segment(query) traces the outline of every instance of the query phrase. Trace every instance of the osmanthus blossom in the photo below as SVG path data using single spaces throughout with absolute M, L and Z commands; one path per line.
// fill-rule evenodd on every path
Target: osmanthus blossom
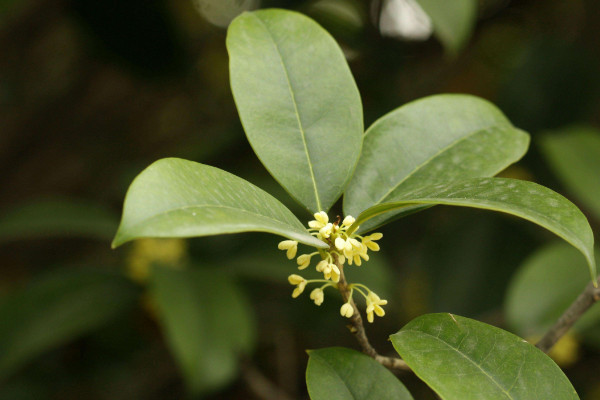
M 356 220 L 351 216 L 347 216 L 340 222 L 339 216 L 337 221 L 331 222 L 326 212 L 322 211 L 314 214 L 315 219 L 308 222 L 308 232 L 331 246 L 327 249 L 300 255 L 296 258 L 299 242 L 291 240 L 284 240 L 278 244 L 278 248 L 285 251 L 288 259 L 296 259 L 299 271 L 309 267 L 313 257 L 320 258 L 315 267 L 316 271 L 323 274 L 323 279 L 306 280 L 301 275 L 293 274 L 288 277 L 289 283 L 296 286 L 292 294 L 293 299 L 299 296 L 308 284 L 321 283 L 320 287 L 314 289 L 310 294 L 310 298 L 318 307 L 324 302 L 324 289 L 331 286 L 337 290 L 344 264 L 361 266 L 363 261 L 369 261 L 368 251 L 379 251 L 380 246 L 375 242 L 383 237 L 382 233 L 375 233 L 365 236 L 361 236 L 354 233 L 348 233 L 348 230 Z M 355 291 L 365 298 L 366 306 L 367 320 L 372 323 L 375 315 L 382 317 L 386 314 L 381 306 L 387 304 L 387 300 L 383 300 L 366 286 L 358 283 L 351 283 L 347 285 L 349 292 L 349 300 L 343 304 L 339 314 L 350 319 L 354 314 L 354 308 L 350 302 Z

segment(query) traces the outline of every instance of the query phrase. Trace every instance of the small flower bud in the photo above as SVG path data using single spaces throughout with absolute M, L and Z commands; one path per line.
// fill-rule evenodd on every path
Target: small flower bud
M 319 234 L 322 238 L 329 238 L 332 232 L 333 224 L 329 223 L 327 223 L 324 227 L 320 229 Z
M 349 215 L 345 217 L 342 223 L 342 226 L 347 227 L 351 226 L 355 221 L 355 217 L 354 219 L 353 217 Z
M 306 280 L 303 277 L 296 274 L 293 274 L 288 277 L 288 279 L 289 283 L 293 285 L 298 285 Z
M 342 250 L 344 249 L 346 245 L 346 241 L 340 237 L 339 237 L 335 239 L 335 245 L 338 250 Z
M 348 318 L 350 318 L 352 317 L 354 313 L 354 309 L 350 303 L 344 303 L 341 307 L 340 312 L 341 316 Z
M 286 254 L 288 259 L 292 259 L 295 257 L 297 250 L 298 242 L 296 241 L 290 240 L 286 240 L 281 242 L 278 244 L 278 249 L 283 250 L 287 250 Z
M 308 222 L 308 226 L 311 228 L 315 229 L 319 229 L 324 226 L 323 224 L 318 221 L 314 220 L 312 220 Z
M 309 266 L 312 255 L 308 254 L 302 254 L 304 255 L 300 255 L 297 259 L 298 269 L 300 270 L 304 269 Z
M 323 303 L 324 299 L 324 293 L 322 289 L 318 288 L 317 288 L 312 291 L 310 295 L 310 299 L 313 300 L 316 305 L 319 306 Z
M 293 298 L 297 298 L 304 290 L 306 286 L 307 282 L 305 279 L 304 281 L 299 283 L 297 287 L 293 290 L 292 296 Z
M 339 268 L 334 264 L 329 264 L 330 268 L 330 276 L 331 280 L 335 283 L 338 283 L 340 279 L 340 275 L 341 275 Z
M 319 212 L 314 214 L 314 218 L 319 222 L 320 222 L 324 225 L 326 225 L 329 221 L 327 213 L 323 211 L 321 211 Z
M 316 270 L 319 272 L 323 272 L 326 267 L 327 267 L 328 263 L 328 261 L 326 260 L 321 260 L 316 266 Z

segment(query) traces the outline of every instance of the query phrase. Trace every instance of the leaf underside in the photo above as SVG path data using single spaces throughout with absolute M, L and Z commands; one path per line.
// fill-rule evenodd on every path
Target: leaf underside
M 408 193 L 404 193 L 396 197 L 393 202 L 382 204 L 372 207 L 360 214 L 353 226 L 361 225 L 365 221 L 382 214 L 416 206 L 429 205 L 446 205 L 477 208 L 507 213 L 528 220 L 545 228 L 567 241 L 580 251 L 586 258 L 592 279 L 595 281 L 596 273 L 596 266 L 594 258 L 594 239 L 592 230 L 586 218 L 578 208 L 562 196 L 545 187 L 531 182 L 519 180 L 502 178 L 476 178 L 462 181 L 421 188 Z

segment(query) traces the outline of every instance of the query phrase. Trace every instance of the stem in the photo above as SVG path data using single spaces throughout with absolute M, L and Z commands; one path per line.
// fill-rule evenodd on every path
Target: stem
M 536 345 L 541 350 L 547 353 L 560 339 L 579 319 L 594 303 L 600 301 L 600 287 L 594 287 L 592 283 L 589 283 L 583 291 L 577 298 L 561 316 L 557 321 L 546 333 Z
M 350 290 L 344 274 L 343 266 L 339 263 L 337 254 L 334 253 L 334 261 L 340 271 L 340 279 L 337 285 L 344 301 L 350 303 L 354 309 L 354 313 L 350 319 L 351 324 L 350 331 L 356 338 L 363 352 L 374 359 L 381 364 L 390 369 L 397 370 L 410 370 L 410 368 L 401 358 L 381 356 L 370 343 L 366 334 L 362 317 L 358 308 L 350 295 Z

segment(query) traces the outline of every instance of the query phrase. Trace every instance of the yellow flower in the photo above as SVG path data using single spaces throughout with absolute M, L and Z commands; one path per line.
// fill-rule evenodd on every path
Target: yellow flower
M 355 218 L 353 218 L 353 217 L 349 215 L 345 217 L 342 223 L 342 226 L 345 227 L 349 227 L 355 222 Z
M 325 272 L 328 267 L 329 262 L 326 260 L 321 260 L 316 266 L 316 270 L 319 272 Z
M 315 288 L 310 294 L 310 299 L 313 300 L 316 305 L 319 306 L 323 303 L 324 299 L 324 293 L 322 289 L 318 288 Z
M 306 286 L 307 282 L 304 278 L 298 275 L 294 274 L 293 274 L 288 277 L 288 279 L 289 283 L 297 286 L 293 291 L 292 296 L 293 298 L 297 298 L 304 290 Z
M 331 223 L 327 223 L 326 225 L 322 227 L 319 231 L 319 236 L 322 238 L 329 238 L 332 233 L 333 228 L 333 224 Z
M 297 252 L 298 241 L 288 240 L 284 240 L 278 244 L 278 249 L 283 250 L 287 250 L 286 255 L 289 260 L 293 259 Z
M 380 233 L 374 233 L 370 235 L 363 238 L 362 243 L 364 245 L 373 251 L 379 251 L 380 248 L 378 244 L 373 241 L 378 240 L 382 238 L 384 236 Z
M 308 267 L 309 266 L 312 255 L 313 254 L 302 254 L 304 255 L 300 255 L 297 259 L 298 269 L 301 270 L 302 270 Z
M 310 228 L 316 229 L 320 229 L 324 227 L 329 223 L 328 215 L 323 211 L 316 213 L 314 215 L 315 220 L 309 222 L 308 224 Z
M 350 318 L 354 315 L 354 309 L 350 303 L 345 303 L 341 306 L 340 313 L 343 317 Z
M 372 323 L 374 319 L 373 313 L 382 318 L 385 314 L 385 312 L 381 306 L 386 305 L 388 301 L 380 299 L 378 295 L 371 291 L 370 291 L 367 296 L 366 300 L 367 306 L 366 310 L 368 322 Z
M 288 277 L 288 279 L 289 283 L 293 285 L 297 285 L 305 281 L 305 279 L 299 275 L 295 274 L 293 274 Z
M 326 277 L 326 279 L 331 279 L 334 283 L 338 283 L 340 279 L 340 274 L 341 274 L 339 269 L 335 264 L 331 263 L 330 265 L 329 263 L 330 271 L 330 277 Z

